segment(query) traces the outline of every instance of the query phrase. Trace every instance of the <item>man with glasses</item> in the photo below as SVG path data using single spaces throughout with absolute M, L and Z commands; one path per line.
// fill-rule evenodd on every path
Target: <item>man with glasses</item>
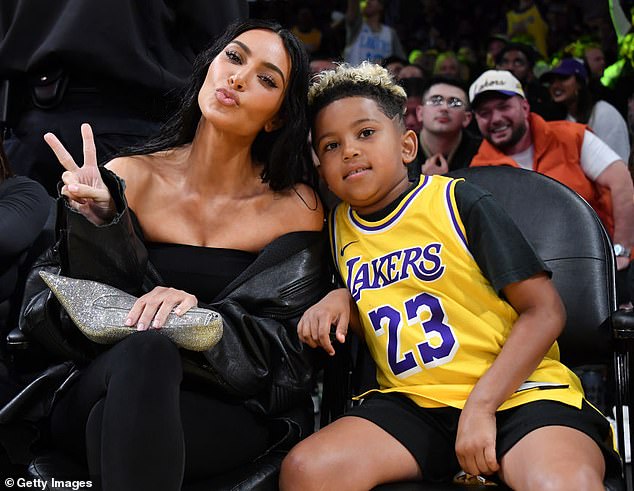
M 470 87 L 469 96 L 479 129 L 484 139 L 470 166 L 508 165 L 536 171 L 549 176 L 567 185 L 587 200 L 597 213 L 613 240 L 617 259 L 617 269 L 623 271 L 628 267 L 634 240 L 634 186 L 627 166 L 611 148 L 589 130 L 586 125 L 567 121 L 546 121 L 532 111 L 520 83 L 510 72 L 503 70 L 490 70 L 483 73 Z M 620 301 L 624 303 L 628 299 L 621 295 Z
M 481 139 L 467 130 L 472 118 L 468 102 L 466 90 L 458 80 L 438 76 L 430 79 L 423 90 L 422 104 L 417 107 L 416 114 L 418 120 L 422 126 L 419 136 L 419 151 L 416 159 L 410 166 L 410 177 L 415 177 L 421 174 L 443 174 L 451 170 L 468 167 L 472 158 L 477 152 L 480 145 Z

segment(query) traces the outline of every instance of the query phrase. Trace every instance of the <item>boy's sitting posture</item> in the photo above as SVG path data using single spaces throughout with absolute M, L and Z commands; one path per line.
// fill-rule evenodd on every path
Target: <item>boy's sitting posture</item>
M 607 420 L 584 400 L 578 378 L 560 362 L 555 340 L 563 329 L 565 312 L 547 269 L 507 215 L 487 193 L 463 181 L 439 176 L 422 176 L 418 182 L 408 182 L 406 164 L 414 159 L 417 149 L 416 134 L 405 129 L 402 118 L 406 95 L 382 67 L 365 63 L 358 67 L 342 66 L 324 73 L 310 91 L 314 145 L 323 179 L 343 202 L 333 210 L 329 222 L 333 258 L 346 288 L 334 291 L 306 312 L 297 329 L 304 343 L 334 353 L 329 337 L 330 325 L 337 325 L 337 340 L 343 343 L 349 326 L 364 338 L 377 366 L 379 389 L 363 395 L 364 403 L 294 447 L 283 463 L 280 483 L 283 490 L 309 489 L 366 490 L 385 482 L 414 479 L 449 480 L 462 469 L 470 475 L 497 475 L 515 490 L 602 490 L 605 471 L 620 472 L 620 461 L 612 446 L 612 434 Z

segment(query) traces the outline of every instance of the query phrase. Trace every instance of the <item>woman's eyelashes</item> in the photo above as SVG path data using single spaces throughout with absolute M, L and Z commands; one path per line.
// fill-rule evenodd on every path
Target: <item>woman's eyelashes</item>
M 278 86 L 273 77 L 272 77 L 268 75 L 259 75 L 258 77 L 262 82 L 264 84 L 272 88 L 277 88 Z
M 273 88 L 279 87 L 275 80 L 271 75 L 267 74 L 259 74 L 258 77 L 262 84 L 268 87 Z M 228 59 L 232 63 L 240 65 L 243 64 L 242 58 L 238 52 L 234 50 L 226 50 L 225 54 Z
M 240 56 L 237 52 L 238 51 L 230 50 L 226 50 L 225 53 L 226 57 L 232 62 L 237 64 L 241 64 L 242 60 Z

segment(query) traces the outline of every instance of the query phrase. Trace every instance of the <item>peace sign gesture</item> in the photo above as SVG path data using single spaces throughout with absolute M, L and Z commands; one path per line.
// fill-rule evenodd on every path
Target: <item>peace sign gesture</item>
M 66 170 L 62 175 L 63 186 L 60 193 L 67 197 L 69 205 L 93 223 L 99 225 L 111 220 L 116 213 L 115 206 L 109 191 L 102 179 L 98 168 L 96 150 L 92 130 L 89 124 L 83 123 L 81 127 L 84 163 L 82 167 L 78 166 L 73 158 L 55 135 L 51 133 L 46 133 L 43 138 L 51 148 L 61 164 Z

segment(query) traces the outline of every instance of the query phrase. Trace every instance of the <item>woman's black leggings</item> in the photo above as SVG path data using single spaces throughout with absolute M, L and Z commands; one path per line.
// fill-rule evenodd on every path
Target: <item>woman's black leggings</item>
M 51 432 L 56 446 L 80 461 L 87 462 L 92 478 L 101 482 L 103 491 L 180 490 L 183 479 L 194 480 L 222 473 L 252 460 L 267 449 L 269 442 L 269 431 L 266 424 L 237 403 L 202 393 L 181 390 L 182 364 L 177 347 L 163 335 L 147 330 L 129 336 L 95 359 L 54 406 L 51 418 Z

